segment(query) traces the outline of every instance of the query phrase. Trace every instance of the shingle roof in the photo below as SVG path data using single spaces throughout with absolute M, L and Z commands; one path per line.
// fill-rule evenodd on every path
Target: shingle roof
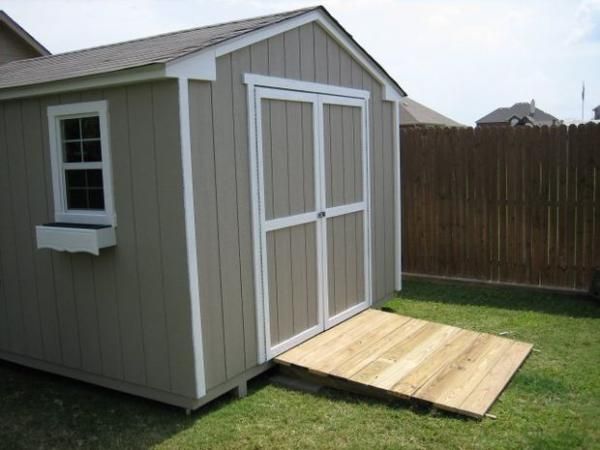
M 510 107 L 502 107 L 495 110 L 476 121 L 477 124 L 498 123 L 508 122 L 513 117 L 522 118 L 530 116 L 530 103 L 526 102 L 519 102 Z M 559 120 L 552 115 L 536 107 L 534 115 L 529 119 L 533 119 L 532 122 L 542 125 L 550 125 Z
M 405 97 L 400 102 L 400 125 L 424 125 L 435 126 L 458 127 L 465 127 L 465 125 L 459 123 L 433 110 L 418 102 L 407 97 Z
M 48 82 L 116 71 L 172 61 L 177 58 L 259 29 L 303 14 L 322 7 L 312 7 L 281 13 L 197 28 L 87 49 L 12 62 L 0 66 L 0 89 Z

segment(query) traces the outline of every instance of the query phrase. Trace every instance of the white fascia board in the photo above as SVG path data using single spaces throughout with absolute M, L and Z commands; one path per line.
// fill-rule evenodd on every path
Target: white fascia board
M 384 87 L 383 96 L 383 100 L 386 101 L 399 102 L 404 96 L 399 93 L 395 88 L 388 84 L 385 84 Z
M 351 54 L 360 64 L 366 70 L 383 86 L 383 100 L 390 101 L 397 101 L 404 97 L 402 93 L 380 69 L 370 61 L 370 57 L 353 42 L 351 38 L 334 23 L 326 14 L 319 10 L 315 10 L 297 17 L 286 20 L 229 40 L 207 49 L 179 58 L 167 63 L 166 70 L 168 75 L 174 74 L 192 79 L 212 81 L 216 79 L 216 58 L 301 26 L 311 22 L 316 22 L 324 28 L 330 36 Z
M 173 77 L 212 81 L 216 80 L 216 60 L 217 56 L 214 48 L 204 51 L 184 56 L 166 64 L 165 69 L 166 76 Z
M 69 79 L 65 79 L 57 81 L 33 85 L 0 89 L 0 100 L 4 100 L 59 93 L 96 88 L 115 86 L 159 79 L 164 79 L 166 76 L 164 64 L 155 64 L 147 66 L 92 76 Z

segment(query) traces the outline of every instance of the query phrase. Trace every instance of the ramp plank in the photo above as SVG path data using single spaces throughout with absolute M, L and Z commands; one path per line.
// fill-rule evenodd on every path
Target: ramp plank
M 533 345 L 488 334 L 466 330 L 455 327 L 374 310 L 367 310 L 287 351 L 276 358 L 274 362 L 334 378 L 329 379 L 349 383 L 348 388 L 362 386 L 374 393 L 424 401 L 442 409 L 481 419 L 501 393 L 531 351 Z
M 357 353 L 333 370 L 331 374 L 341 377 L 350 378 L 370 364 L 377 360 L 381 355 L 389 350 L 393 347 L 400 344 L 411 337 L 428 323 L 417 319 L 411 319 L 406 322 L 395 332 L 393 336 L 387 336 L 383 339 L 378 341 L 373 341 L 370 346 L 366 348 L 362 351 Z
M 504 353 L 503 357 L 490 371 L 472 391 L 460 406 L 461 410 L 473 412 L 476 416 L 482 417 L 486 414 L 489 408 L 501 393 L 508 382 L 516 372 L 530 353 L 533 347 L 531 344 L 522 342 L 513 342 L 511 347 L 508 351 Z

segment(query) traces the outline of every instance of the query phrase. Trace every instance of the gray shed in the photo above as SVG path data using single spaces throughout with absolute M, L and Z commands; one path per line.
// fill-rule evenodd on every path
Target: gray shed
M 400 181 L 398 105 L 405 93 L 324 8 L 318 7 L 189 30 L 95 48 L 0 64 L 0 358 L 190 409 L 237 387 L 243 393 L 246 381 L 267 368 L 272 357 L 337 324 L 400 289 Z

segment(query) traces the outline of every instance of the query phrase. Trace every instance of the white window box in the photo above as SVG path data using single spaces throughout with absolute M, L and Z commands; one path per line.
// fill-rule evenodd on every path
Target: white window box
M 95 255 L 99 255 L 100 249 L 116 245 L 116 240 L 115 227 L 108 225 L 98 225 L 63 223 L 50 223 L 36 226 L 37 248 L 40 249 L 44 248 L 53 249 L 58 251 L 77 252 L 87 252 Z

